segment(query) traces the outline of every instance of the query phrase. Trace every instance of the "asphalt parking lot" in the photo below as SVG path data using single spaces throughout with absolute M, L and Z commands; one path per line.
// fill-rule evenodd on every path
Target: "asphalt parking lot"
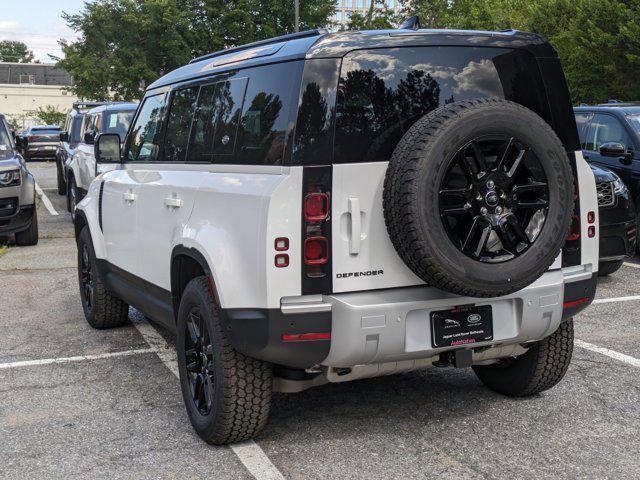
M 270 423 L 256 441 L 231 448 L 206 446 L 196 435 L 188 422 L 176 378 L 172 336 L 148 324 L 140 314 L 131 309 L 132 326 L 109 331 L 93 331 L 84 320 L 77 290 L 75 244 L 65 200 L 55 192 L 55 164 L 37 163 L 29 165 L 51 206 L 51 210 L 39 199 L 40 243 L 34 247 L 9 247 L 0 260 L 0 478 L 265 478 L 364 478 L 640 478 L 640 329 L 637 312 L 640 302 L 640 264 L 629 262 L 616 274 L 600 281 L 596 303 L 574 320 L 577 340 L 573 361 L 565 379 L 555 388 L 531 399 L 507 399 L 484 388 L 470 370 L 440 369 L 315 388 L 296 395 L 275 395 Z

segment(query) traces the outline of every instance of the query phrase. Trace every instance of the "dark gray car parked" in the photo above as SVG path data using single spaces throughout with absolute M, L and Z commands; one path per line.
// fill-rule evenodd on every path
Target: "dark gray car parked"
M 34 245 L 38 243 L 38 227 L 35 203 L 35 179 L 27 170 L 24 160 L 19 154 L 5 119 L 4 115 L 0 114 L 0 238 L 15 234 L 16 243 L 21 246 Z

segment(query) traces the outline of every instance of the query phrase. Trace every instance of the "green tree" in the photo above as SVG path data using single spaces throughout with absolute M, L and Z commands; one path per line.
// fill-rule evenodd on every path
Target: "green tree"
M 381 0 L 370 0 L 369 7 L 366 14 L 362 14 L 358 12 L 350 14 L 348 23 L 346 29 L 351 30 L 370 30 L 395 28 L 402 21 L 403 17 L 401 14 L 397 14 L 393 9 L 388 8 L 385 2 Z
M 5 41 L 0 41 L 0 62 L 30 63 L 34 61 L 34 55 L 23 42 L 17 41 L 3 40 Z
M 44 107 L 39 107 L 35 112 L 34 110 L 33 115 L 47 125 L 57 125 L 62 126 L 66 118 L 66 112 L 58 111 L 53 105 L 47 105 Z
M 293 0 L 105 0 L 101 2 L 88 2 L 79 14 L 63 15 L 68 25 L 79 34 L 80 40 L 74 43 L 60 42 L 66 58 L 59 60 L 58 65 L 69 72 L 74 78 L 73 92 L 84 98 L 126 100 L 139 98 L 144 87 L 166 73 L 188 62 L 191 58 L 210 52 L 295 31 Z M 326 25 L 335 8 L 334 0 L 301 1 L 301 29 Z

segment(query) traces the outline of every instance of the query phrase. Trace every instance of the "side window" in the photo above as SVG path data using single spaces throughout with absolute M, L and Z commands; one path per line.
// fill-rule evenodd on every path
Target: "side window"
M 579 112 L 581 113 L 575 113 L 575 117 L 576 121 L 581 148 L 585 149 L 586 140 L 587 128 L 591 119 L 593 115 L 590 113 L 585 113 Z
M 119 136 L 122 143 L 124 141 L 130 124 L 136 111 L 128 110 L 126 111 L 111 111 L 105 112 L 105 119 L 103 123 L 103 133 L 117 133 Z
M 189 149 L 189 158 L 194 161 L 214 161 L 218 163 L 231 163 L 237 142 L 238 126 L 248 79 L 244 78 L 239 78 L 207 85 L 201 88 L 193 126 L 191 142 Z
M 614 142 L 621 143 L 628 148 L 633 149 L 633 144 L 627 132 L 622 124 L 618 119 L 611 115 L 595 113 L 587 135 L 585 149 L 592 151 L 598 151 L 603 143 Z
M 154 161 L 157 157 L 159 149 L 160 134 L 166 101 L 166 94 L 158 94 L 146 98 L 139 112 L 131 131 L 127 156 L 128 161 L 134 161 L 147 162 Z
M 82 128 L 83 120 L 83 116 L 78 115 L 72 118 L 69 135 L 70 143 L 79 143 L 81 138 L 80 135 Z
M 171 105 L 169 111 L 164 144 L 164 161 L 171 162 L 184 162 L 187 158 L 187 149 L 189 141 L 190 129 L 198 98 L 199 87 L 192 87 L 175 91 L 172 97 Z
M 272 165 L 281 164 L 289 132 L 292 102 L 297 105 L 298 94 L 293 92 L 294 82 L 299 83 L 301 65 L 297 62 L 288 62 L 253 69 L 249 71 L 251 78 L 248 85 L 239 130 L 236 163 L 262 165 Z

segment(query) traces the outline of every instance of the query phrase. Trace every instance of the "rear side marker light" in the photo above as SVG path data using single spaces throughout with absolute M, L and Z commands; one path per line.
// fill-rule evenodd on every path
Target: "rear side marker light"
M 588 227 L 588 237 L 590 238 L 594 238 L 596 234 L 596 231 L 595 226 L 592 225 Z
M 309 193 L 304 200 L 304 215 L 306 221 L 315 222 L 324 220 L 328 217 L 329 209 L 329 196 L 325 193 Z
M 328 263 L 328 240 L 324 237 L 310 237 L 305 240 L 304 247 L 304 260 L 306 265 L 324 265 Z
M 566 309 L 581 305 L 589 302 L 590 298 L 586 297 L 576 300 L 563 303 L 563 308 Z
M 588 223 L 591 224 L 595 222 L 595 212 L 591 211 L 589 213 L 588 211 L 587 217 Z
M 279 254 L 275 256 L 275 266 L 278 268 L 283 268 L 289 266 L 289 256 L 286 254 Z
M 331 340 L 331 333 L 308 333 L 304 334 L 282 334 L 282 342 L 302 342 L 306 341 Z
M 279 237 L 281 238 L 276 238 L 274 245 L 274 247 L 276 251 L 287 251 L 289 248 L 289 239 L 284 237 Z

